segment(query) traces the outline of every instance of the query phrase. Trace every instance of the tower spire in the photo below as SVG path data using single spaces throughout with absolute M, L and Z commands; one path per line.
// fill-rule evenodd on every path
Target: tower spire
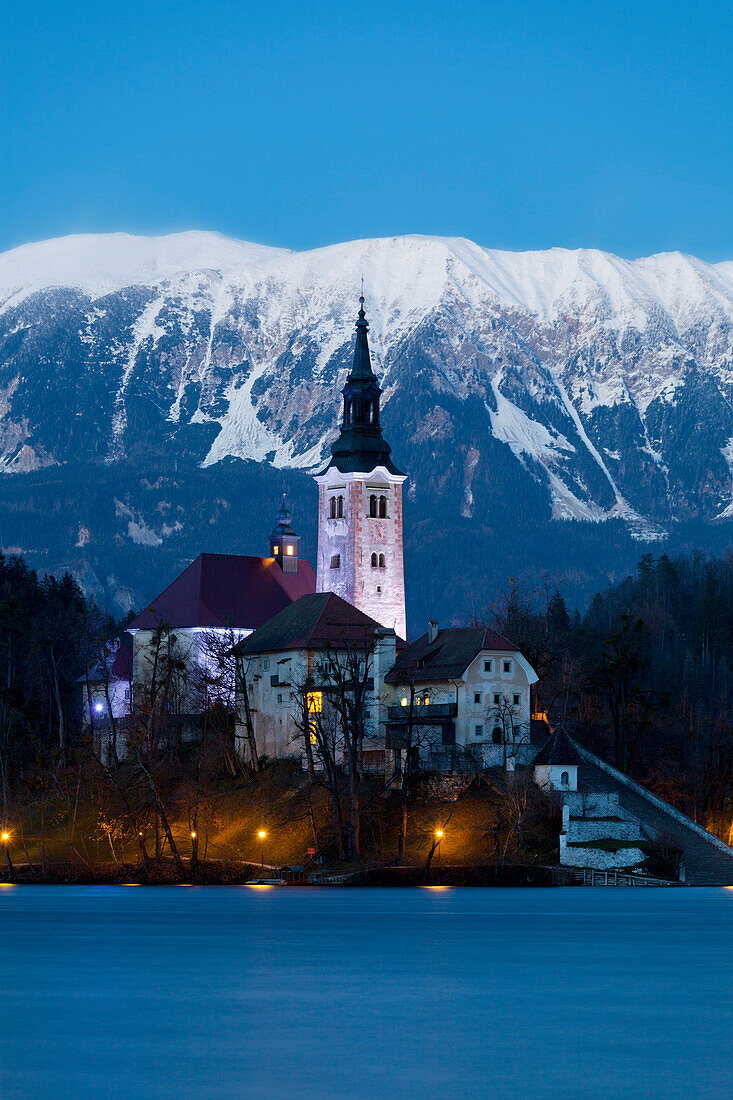
M 372 369 L 367 335 L 369 326 L 365 316 L 363 286 L 359 300 L 360 306 L 356 323 L 356 341 L 352 369 L 348 380 L 355 381 L 377 381 Z

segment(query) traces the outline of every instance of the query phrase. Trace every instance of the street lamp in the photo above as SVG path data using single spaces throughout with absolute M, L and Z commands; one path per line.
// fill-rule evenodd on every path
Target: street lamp
M 258 830 L 258 835 L 261 841 L 261 867 L 262 873 L 264 870 L 264 841 L 267 835 L 266 831 L 263 829 Z
M 438 863 L 440 866 L 441 856 L 441 841 L 443 837 L 444 833 L 442 828 L 436 828 L 435 833 L 437 844 L 438 859 Z
M 13 866 L 10 854 L 9 848 L 10 832 L 4 830 L 0 836 L 3 846 L 6 866 L 9 876 L 12 877 L 13 873 Z

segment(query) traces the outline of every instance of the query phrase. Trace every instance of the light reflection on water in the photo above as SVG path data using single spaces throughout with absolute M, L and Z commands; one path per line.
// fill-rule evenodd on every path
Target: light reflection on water
M 728 1100 L 732 1046 L 733 904 L 725 889 L 630 890 L 626 889 L 277 889 L 235 888 L 16 887 L 0 891 L 0 983 L 3 1025 L 0 1029 L 0 1098 L 113 1097 L 319 1097 L 491 1097 L 499 1100 L 561 1098 Z

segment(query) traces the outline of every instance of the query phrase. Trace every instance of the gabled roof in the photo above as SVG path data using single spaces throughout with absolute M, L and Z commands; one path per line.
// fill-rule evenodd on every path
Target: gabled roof
M 315 573 L 309 562 L 299 559 L 297 573 L 285 573 L 274 558 L 212 554 L 200 554 L 129 626 L 128 630 L 155 629 L 163 622 L 173 628 L 218 627 L 254 630 L 299 597 L 315 591 L 316 583 Z
M 337 648 L 349 644 L 357 646 L 367 644 L 376 631 L 384 632 L 384 628 L 374 620 L 334 593 L 319 593 L 303 596 L 277 614 L 252 634 L 238 643 L 234 650 L 240 655 L 249 656 L 286 650 Z
M 542 765 L 581 765 L 585 762 L 566 732 L 561 726 L 554 733 L 540 750 L 533 762 L 533 766 Z
M 518 653 L 516 646 L 496 631 L 483 627 L 440 628 L 434 641 L 430 643 L 428 632 L 423 635 L 399 655 L 395 664 L 386 677 L 387 682 L 398 683 L 414 677 L 415 681 L 446 680 L 459 679 L 481 651 L 494 651 L 510 653 Z

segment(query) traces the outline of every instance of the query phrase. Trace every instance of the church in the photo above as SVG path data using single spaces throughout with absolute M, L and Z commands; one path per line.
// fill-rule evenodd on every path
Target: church
M 528 760 L 531 754 L 530 689 L 538 676 L 512 643 L 494 631 L 473 627 L 443 628 L 431 621 L 425 634 L 409 645 L 407 639 L 404 568 L 402 492 L 406 476 L 396 465 L 381 428 L 381 389 L 371 363 L 364 297 L 360 297 L 352 367 L 344 385 L 340 430 L 325 468 L 314 476 L 319 490 L 316 595 L 304 595 L 235 646 L 238 668 L 237 744 L 240 752 L 272 756 L 303 756 L 308 722 L 302 721 L 302 698 L 308 698 L 314 714 L 323 715 L 335 690 L 334 674 L 327 672 L 359 651 L 364 678 L 364 763 L 368 770 L 399 774 L 408 756 L 414 765 L 439 770 L 512 764 Z M 271 549 L 285 563 L 282 546 Z

